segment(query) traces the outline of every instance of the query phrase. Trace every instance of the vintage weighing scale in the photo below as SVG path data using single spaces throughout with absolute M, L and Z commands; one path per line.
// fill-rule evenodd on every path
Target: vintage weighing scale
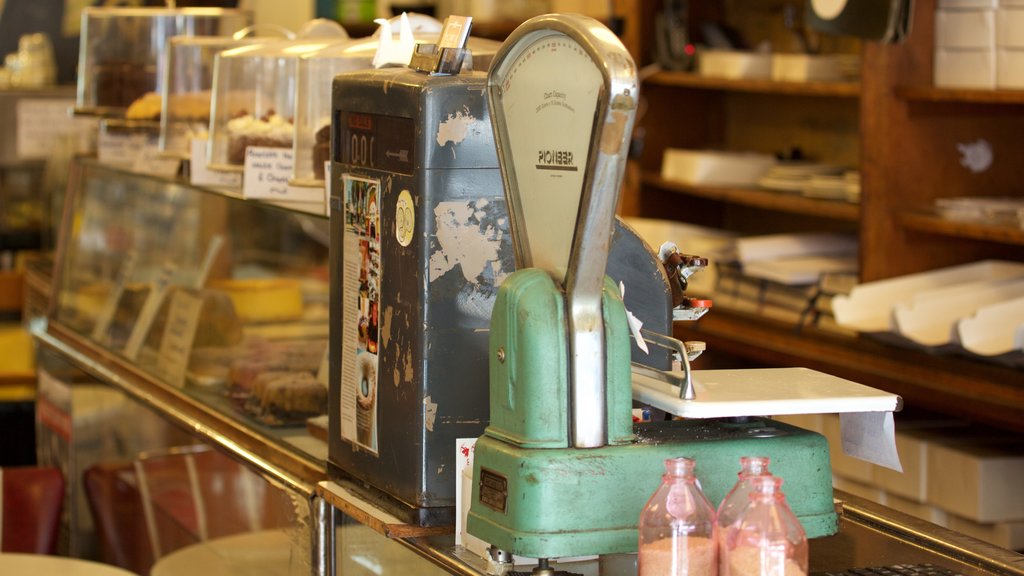
M 458 63 L 472 61 L 462 48 L 469 26 L 461 26 L 462 34 L 441 34 L 440 47 L 421 45 L 412 66 L 350 72 L 338 75 L 333 82 L 331 165 L 331 276 L 329 434 L 328 474 L 409 523 L 429 526 L 455 523 L 456 439 L 479 437 L 488 423 L 488 328 L 498 286 L 515 268 L 506 206 L 486 98 L 485 54 L 473 53 L 473 73 Z M 631 230 L 619 224 L 612 241 L 609 274 L 627 281 L 627 301 L 646 326 L 663 332 L 671 329 L 671 295 L 659 260 Z M 642 357 L 650 367 L 669 368 L 668 354 Z M 567 169 L 571 159 L 553 155 L 551 165 Z M 628 282 L 634 278 L 651 278 L 633 287 Z
M 634 62 L 617 38 L 597 20 L 575 15 L 549 15 L 531 19 L 513 32 L 491 63 L 487 87 L 518 268 L 500 286 L 490 325 L 490 424 L 476 444 L 468 532 L 492 545 L 492 556 L 501 561 L 512 554 L 540 559 L 636 551 L 638 514 L 659 481 L 665 458 L 687 456 L 697 459 L 697 472 L 710 499 L 718 503 L 735 481 L 741 455 L 769 456 L 773 472 L 783 478 L 789 501 L 811 538 L 836 532 L 828 446 L 823 436 L 760 417 L 767 414 L 895 410 L 899 397 L 804 369 L 697 372 L 691 382 L 686 353 L 681 355 L 684 374 L 632 375 L 630 364 L 632 340 L 619 287 L 605 275 L 616 204 L 639 94 Z M 632 425 L 632 397 L 690 419 Z M 548 563 L 543 560 L 537 570 L 544 574 Z

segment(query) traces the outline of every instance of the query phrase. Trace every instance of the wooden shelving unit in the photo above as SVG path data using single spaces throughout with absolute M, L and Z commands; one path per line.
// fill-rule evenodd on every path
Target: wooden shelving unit
M 928 85 L 899 85 L 894 88 L 894 95 L 902 100 L 943 103 L 966 103 L 1024 105 L 1024 90 L 989 90 L 941 88 Z
M 931 234 L 961 239 L 968 239 L 1007 244 L 1019 246 L 1024 246 L 1024 229 L 1020 226 L 989 224 L 980 222 L 956 221 L 943 218 L 929 211 L 920 210 L 902 213 L 899 217 L 900 224 L 908 229 Z
M 659 72 L 646 79 L 645 83 L 662 86 L 682 87 L 695 89 L 774 94 L 851 98 L 857 98 L 860 94 L 860 84 L 853 82 L 779 82 L 770 80 L 734 79 L 707 77 L 681 72 Z
M 709 357 L 716 351 L 733 354 L 767 365 L 782 366 L 802 366 L 822 371 L 901 395 L 906 406 L 931 409 L 1024 433 L 1024 387 L 1020 386 L 1020 372 L 1010 368 L 952 356 L 939 356 L 915 349 L 896 347 L 864 337 L 845 336 L 807 327 L 796 333 L 791 325 L 738 312 L 716 309 L 696 322 L 680 322 L 675 324 L 675 337 L 684 340 L 699 340 L 707 343 Z
M 810 198 L 791 193 L 762 189 L 709 186 L 696 186 L 665 179 L 656 174 L 644 173 L 642 177 L 643 184 L 682 194 L 770 210 L 855 222 L 859 220 L 859 208 L 858 204 L 840 200 L 830 200 Z
M 859 48 L 862 70 L 860 83 L 786 83 L 763 80 L 712 79 L 681 72 L 657 72 L 645 78 L 640 91 L 645 104 L 638 122 L 644 149 L 633 169 L 635 189 L 622 204 L 627 215 L 675 219 L 747 234 L 815 229 L 853 231 L 859 235 L 861 282 L 875 281 L 985 259 L 1024 261 L 1024 231 L 1017 226 L 948 221 L 925 209 L 938 198 L 962 196 L 1024 196 L 1024 162 L 1019 162 L 1020 135 L 1024 133 L 1024 91 L 948 89 L 932 87 L 935 0 L 915 2 L 910 36 L 898 45 L 864 41 Z M 717 350 L 734 361 L 763 366 L 807 366 L 901 394 L 910 406 L 918 405 L 1024 432 L 1024 372 L 964 355 L 936 355 L 863 337 L 845 337 L 814 329 L 795 330 L 793 325 L 718 309 L 697 323 L 676 323 L 676 337 L 708 341 L 712 357 Z M 767 153 L 784 152 L 797 145 L 811 159 L 856 167 L 861 172 L 861 204 L 819 200 L 756 189 L 690 186 L 661 179 L 661 159 L 666 148 L 745 150 Z M 701 19 L 717 19 L 754 37 L 776 16 L 767 7 L 716 1 L 700 4 Z M 991 163 L 973 172 L 962 159 L 971 147 L 991 150 Z M 649 12 L 656 12 L 659 1 L 642 2 Z M 785 41 L 787 32 L 778 30 L 772 40 Z

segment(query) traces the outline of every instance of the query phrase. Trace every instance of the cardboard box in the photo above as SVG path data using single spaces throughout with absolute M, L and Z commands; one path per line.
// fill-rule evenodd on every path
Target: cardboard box
M 890 493 L 886 493 L 885 500 L 885 505 L 895 510 L 944 527 L 948 525 L 949 514 L 946 511 L 934 506 L 898 496 Z
M 886 503 L 886 495 L 884 491 L 875 486 L 868 484 L 847 479 L 839 476 L 833 475 L 833 488 L 883 505 Z
M 727 50 L 705 50 L 698 52 L 698 72 L 701 76 L 732 79 L 767 79 L 771 77 L 772 71 L 772 55 L 768 53 L 761 53 Z
M 1013 550 L 1024 550 L 1024 521 L 1014 521 L 983 524 L 951 514 L 948 517 L 948 528 L 994 545 Z
M 840 56 L 834 55 L 789 54 L 777 53 L 772 55 L 771 78 L 776 81 L 804 82 L 813 81 L 840 81 L 843 77 L 843 63 Z
M 943 416 L 899 414 L 896 417 L 896 429 L 895 442 L 903 469 L 902 473 L 883 467 L 875 467 L 873 471 L 873 482 L 888 493 L 922 503 L 927 501 L 927 447 L 930 442 L 949 443 L 965 441 L 978 437 L 987 438 L 990 432 L 985 430 L 977 431 L 970 429 L 967 422 Z
M 1024 47 L 997 47 L 996 78 L 996 86 L 999 88 L 1016 89 L 1024 89 Z M 1024 37 L 1024 29 L 1020 34 Z
M 996 10 L 990 9 L 940 9 L 935 12 L 935 48 L 976 49 L 990 49 L 995 46 L 996 34 Z
M 943 87 L 989 89 L 995 88 L 996 82 L 996 53 L 994 47 L 977 49 L 958 49 L 942 47 L 936 47 L 934 61 L 934 86 Z
M 930 442 L 927 447 L 928 502 L 957 515 L 979 523 L 988 523 L 1024 520 L 1024 499 L 1021 495 L 1021 484 L 1024 477 L 1024 449 L 1010 439 L 995 439 L 947 445 Z
M 1011 3 L 1004 1 L 996 12 L 996 45 L 1000 47 L 1009 47 L 1024 48 L 1024 3 L 1017 1 Z
M 759 178 L 777 161 L 771 154 L 666 148 L 664 152 L 661 174 L 664 179 L 694 185 L 743 186 L 754 186 Z

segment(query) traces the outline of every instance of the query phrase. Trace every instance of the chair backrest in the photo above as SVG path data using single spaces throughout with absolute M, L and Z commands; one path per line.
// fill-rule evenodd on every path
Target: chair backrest
M 65 487 L 63 475 L 57 467 L 0 467 L 0 537 L 0 551 L 18 553 L 55 554 L 57 549 Z
M 87 498 L 96 523 L 102 561 L 120 566 L 140 574 L 147 574 L 153 563 L 169 553 L 195 543 L 234 534 L 288 525 L 290 521 L 282 509 L 280 499 L 283 494 L 244 466 L 222 454 L 205 446 L 184 446 L 151 453 L 143 453 L 131 462 L 98 464 L 86 470 L 83 477 Z

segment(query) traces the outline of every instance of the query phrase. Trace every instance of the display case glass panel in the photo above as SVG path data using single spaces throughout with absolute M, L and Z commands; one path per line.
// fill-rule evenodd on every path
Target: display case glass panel
M 65 213 L 64 228 L 57 265 L 51 322 L 81 339 L 92 352 L 142 373 L 144 378 L 176 391 L 221 417 L 288 451 L 319 463 L 325 459 L 327 385 L 325 379 L 328 307 L 327 264 L 327 221 L 323 217 L 229 196 L 164 179 L 131 173 L 88 160 L 76 166 Z
M 214 170 L 242 172 L 246 148 L 253 147 L 292 148 L 295 132 L 294 124 L 297 93 L 297 63 L 301 56 L 347 40 L 347 34 L 339 28 L 338 36 L 328 37 L 311 37 L 288 40 L 269 41 L 231 49 L 218 53 L 214 60 L 213 98 L 207 151 L 209 167 Z
M 166 77 L 161 95 L 160 134 L 159 148 L 169 155 L 185 159 L 190 156 L 190 141 L 194 138 L 206 138 L 209 126 L 212 92 L 214 60 L 215 55 L 224 50 L 265 41 L 265 38 L 206 37 L 176 36 L 168 41 Z
M 252 17 L 248 11 L 214 8 L 130 8 L 88 7 L 82 10 L 76 113 L 122 116 L 134 105 L 151 110 L 150 119 L 155 119 L 160 110 L 159 97 L 162 87 L 164 56 L 167 41 L 174 36 L 225 36 L 250 24 Z M 136 119 L 144 119 L 146 113 L 131 114 Z

